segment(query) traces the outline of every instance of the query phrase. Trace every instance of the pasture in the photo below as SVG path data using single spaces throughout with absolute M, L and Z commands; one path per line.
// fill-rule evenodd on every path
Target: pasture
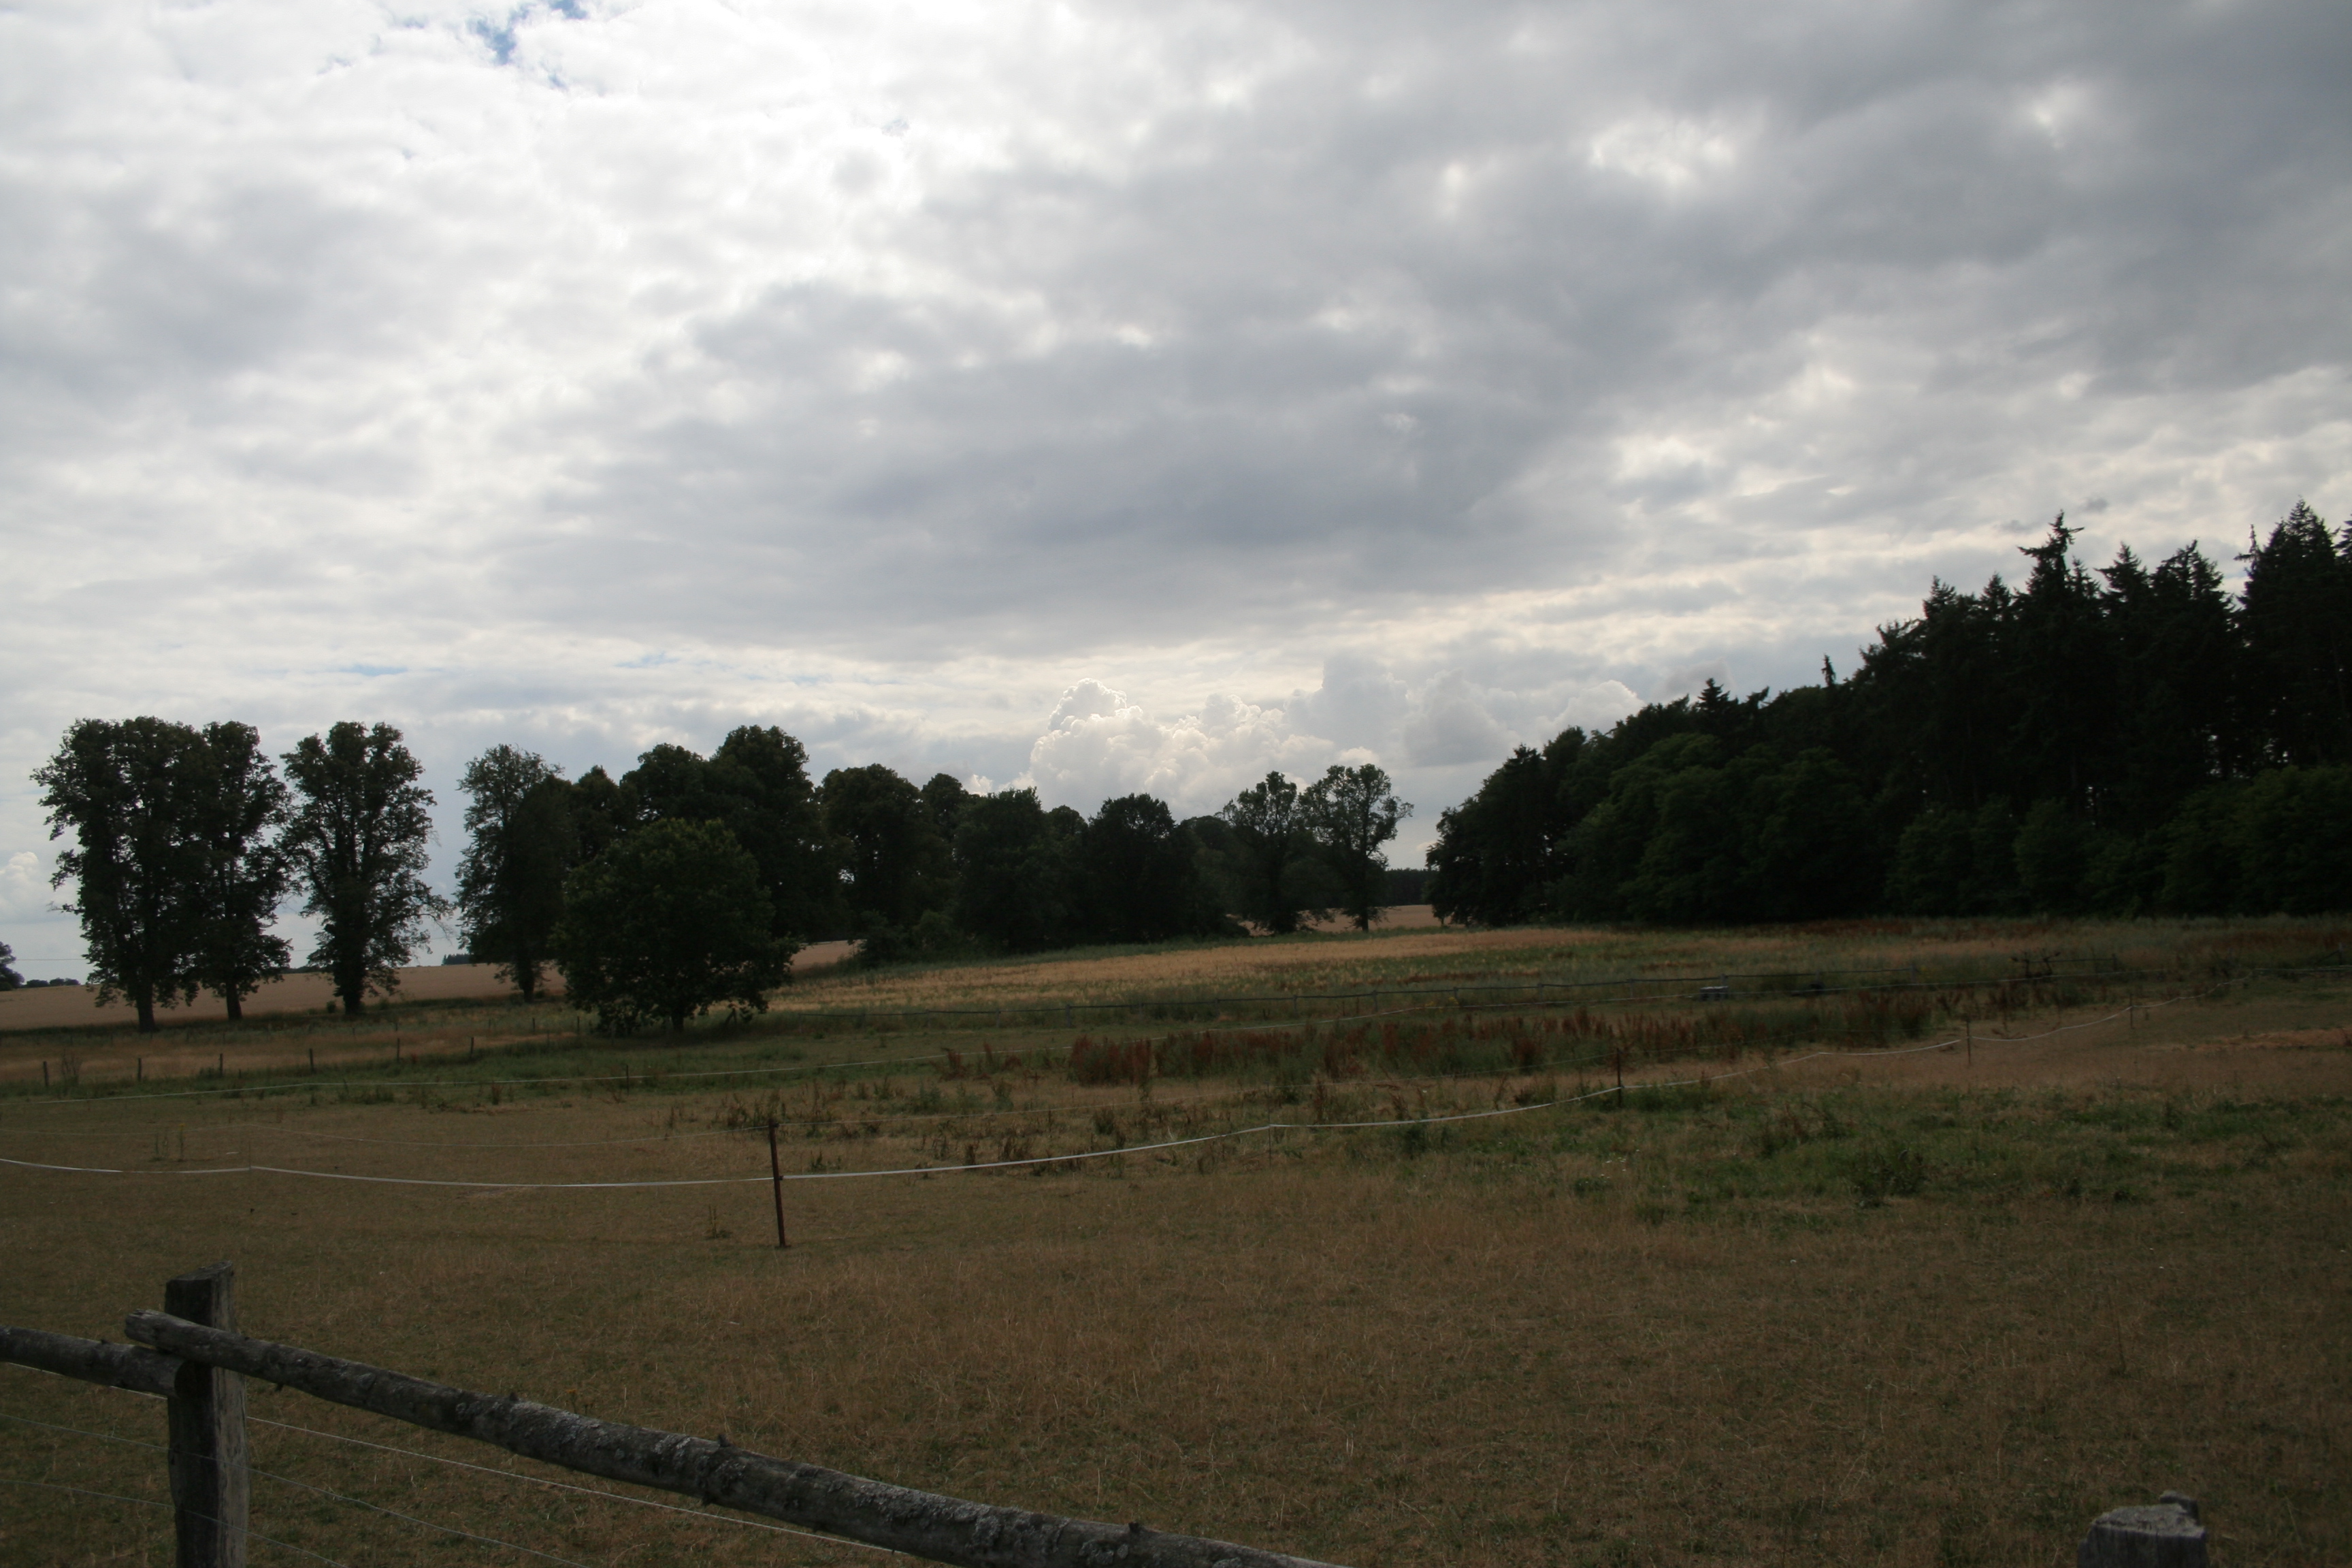
M 2093 1515 L 2173 1487 L 2204 1498 L 2218 1563 L 2341 1564 L 2352 1548 L 2352 992 L 2341 926 L 2312 921 L 2088 925 L 1979 921 L 1705 932 L 1393 931 L 829 976 L 793 986 L 763 1018 L 619 1042 L 496 999 L 411 1000 L 350 1026 L 323 1014 L 184 1025 L 143 1042 L 111 1025 L 0 1032 L 0 1321 L 120 1340 L 121 1317 L 186 1267 L 233 1258 L 247 1331 L 411 1372 L 983 1500 L 1205 1533 L 1352 1564 L 2065 1563 Z M 857 1563 L 881 1554 L 523 1479 L 581 1479 L 286 1393 L 253 1392 L 257 1563 Z M 0 1366 L 0 1563 L 168 1563 L 159 1405 L 137 1395 Z M 790 1249 L 775 1247 L 766 1124 L 781 1129 Z M 533 1186 L 700 1180 L 702 1186 Z

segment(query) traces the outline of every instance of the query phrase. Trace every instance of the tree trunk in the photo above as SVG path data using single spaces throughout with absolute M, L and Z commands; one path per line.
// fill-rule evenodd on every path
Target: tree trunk
M 242 1020 L 241 996 L 237 988 L 233 984 L 225 991 L 226 1010 L 227 1020 L 234 1022 Z
M 158 1028 L 155 1017 L 154 1001 L 152 989 L 142 989 L 133 998 L 137 1014 L 137 1026 L 140 1033 L 146 1034 L 154 1034 Z

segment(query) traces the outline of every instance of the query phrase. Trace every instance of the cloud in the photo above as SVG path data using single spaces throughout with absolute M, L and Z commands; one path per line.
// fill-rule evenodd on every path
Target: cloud
M 2096 496 L 2095 549 L 2238 540 L 2303 496 L 2340 520 L 2352 484 L 2352 128 L 2339 110 L 2352 12 L 2280 0 L 2045 7 L 1776 5 L 1339 7 L 578 4 L 160 7 L 93 0 L 0 15 L 15 90 L 0 113 L 0 454 L 12 711 L 0 731 L 0 848 L 40 837 L 24 779 L 74 717 L 152 712 L 258 722 L 277 746 L 342 717 L 401 723 L 442 778 L 492 739 L 530 743 L 575 767 L 755 721 L 794 728 L 819 758 L 1049 783 L 1072 799 L 1146 787 L 1200 809 L 1255 772 L 1363 753 L 1415 780 L 1424 822 L 1509 743 L 1532 743 L 1719 666 L 1736 689 L 1805 679 L 1916 605 L 1932 574 L 1973 583 L 2016 563 L 2009 524 Z
M 1030 752 L 1024 780 L 1034 784 L 1049 805 L 1073 805 L 1089 813 L 1106 798 L 1144 792 L 1169 801 L 1181 816 L 1213 811 L 1240 790 L 1276 769 L 1302 780 L 1317 777 L 1340 752 L 1321 737 L 1297 732 L 1284 709 L 1261 707 L 1224 695 L 1211 695 L 1196 710 L 1161 721 L 1098 681 L 1087 679 L 1066 691 Z
M 1710 679 L 1727 691 L 1730 688 L 1730 669 L 1727 660 L 1717 658 L 1669 669 L 1650 689 L 1647 700 L 1662 703 L 1696 696 Z
M 1033 744 L 1018 783 L 1034 784 L 1047 801 L 1090 811 L 1104 798 L 1143 791 L 1169 799 L 1181 816 L 1213 811 L 1272 770 L 1307 782 L 1331 765 L 1371 762 L 1386 768 L 1400 789 L 1429 798 L 1460 788 L 1462 769 L 1490 770 L 1518 743 L 1540 745 L 1570 722 L 1604 728 L 1640 705 L 1620 682 L 1569 683 L 1565 702 L 1557 686 L 1528 690 L 1480 686 L 1462 668 L 1445 668 L 1416 686 L 1390 667 L 1359 651 L 1328 658 L 1319 687 L 1294 690 L 1285 704 L 1259 704 L 1232 695 L 1213 694 L 1191 710 L 1162 719 L 1098 679 L 1084 679 L 1065 690 Z M 1497 710 L 1512 715 L 1516 728 L 1496 719 Z
M 1417 765 L 1433 766 L 1468 763 L 1507 754 L 1514 737 L 1489 714 L 1483 696 L 1460 671 L 1447 671 L 1421 694 L 1405 721 L 1404 740 L 1409 756 Z
M 53 895 L 38 857 L 30 851 L 17 851 L 0 865 L 0 920 L 16 921 L 32 919 L 48 912 Z

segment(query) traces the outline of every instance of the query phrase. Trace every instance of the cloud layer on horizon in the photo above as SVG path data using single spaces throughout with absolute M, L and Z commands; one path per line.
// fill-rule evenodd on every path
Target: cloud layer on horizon
M 2352 503 L 2352 331 L 2339 287 L 2352 262 L 2352 13 L 2294 4 L 1464 5 L 1140 5 L 730 8 L 709 1 L 53 3 L 0 14 L 0 479 L 10 572 L 0 733 L 0 868 L 49 853 L 26 774 L 83 714 L 247 718 L 278 746 L 343 716 L 402 723 L 449 795 L 463 757 L 495 739 L 618 766 L 656 738 L 709 747 L 734 722 L 784 723 L 827 765 L 875 760 L 1087 795 L 1150 787 L 1195 810 L 1268 768 L 1375 756 L 1417 790 L 1416 837 L 1508 746 L 1720 674 L 1742 689 L 1803 679 L 1916 605 L 1932 574 L 1980 581 L 2064 506 L 2098 552 L 2204 541 L 2218 556 L 2305 495 L 2334 520 Z M 13 879 L 0 886 L 0 940 L 56 943 Z

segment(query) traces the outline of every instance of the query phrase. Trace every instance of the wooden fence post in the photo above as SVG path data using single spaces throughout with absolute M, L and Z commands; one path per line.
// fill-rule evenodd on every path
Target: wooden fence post
M 772 1182 L 779 1249 L 788 1249 L 778 1145 L 778 1119 L 771 1115 L 766 1127 L 772 1166 Z
M 2207 1532 L 2197 1500 L 2175 1492 L 2166 1492 L 2158 1503 L 2112 1510 L 2095 1521 L 2077 1551 L 2077 1568 L 2208 1568 Z
M 167 1404 L 169 1440 L 168 1465 L 176 1533 L 175 1568 L 246 1568 L 249 1483 L 245 1388 L 241 1375 L 189 1362 L 178 1368 Z M 236 1331 L 232 1264 L 224 1261 L 167 1281 L 164 1306 L 173 1316 L 227 1331 Z

